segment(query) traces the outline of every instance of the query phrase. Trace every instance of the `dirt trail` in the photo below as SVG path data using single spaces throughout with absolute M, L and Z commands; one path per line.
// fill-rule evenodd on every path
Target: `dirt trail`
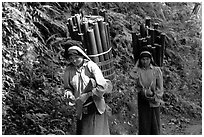
M 189 122 L 181 122 L 177 123 L 178 122 L 174 121 L 175 123 L 174 123 L 171 121 L 172 117 L 168 117 L 164 116 L 161 121 L 162 121 L 162 131 L 164 135 L 202 135 L 202 120 L 200 120 L 190 119 Z
M 198 124 L 200 125 L 194 125 L 190 126 L 185 129 L 186 132 L 184 132 L 190 135 L 202 135 L 202 125 Z

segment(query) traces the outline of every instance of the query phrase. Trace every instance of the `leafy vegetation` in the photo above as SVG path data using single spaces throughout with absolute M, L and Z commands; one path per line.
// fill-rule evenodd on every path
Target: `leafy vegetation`
M 77 43 L 69 37 L 66 25 L 68 17 L 82 10 L 87 14 L 90 13 L 92 8 L 96 6 L 100 8 L 104 7 L 108 12 L 108 20 L 111 25 L 111 40 L 113 48 L 114 58 L 114 62 L 116 73 L 115 79 L 113 80 L 114 90 L 112 94 L 107 95 L 106 99 L 112 110 L 112 115 L 110 118 L 111 134 L 137 134 L 137 95 L 134 89 L 134 82 L 128 75 L 129 70 L 134 66 L 131 45 L 132 40 L 131 35 L 131 31 L 139 31 L 139 25 L 144 22 L 144 18 L 147 16 L 151 17 L 152 24 L 156 22 L 160 24 L 159 29 L 167 35 L 164 67 L 162 69 L 164 76 L 164 85 L 165 91 L 164 98 L 165 104 L 162 108 L 162 115 L 170 115 L 176 117 L 184 117 L 184 122 L 186 118 L 194 119 L 192 118 L 200 119 L 202 107 L 202 74 L 201 23 L 200 3 L 132 3 L 128 2 L 122 3 L 79 3 L 81 2 L 73 3 L 54 2 L 50 3 L 44 2 L 39 3 L 7 2 L 2 2 L 2 80 L 3 84 L 2 91 L 2 134 L 7 135 L 14 135 L 18 134 L 22 135 L 39 134 L 43 135 L 52 134 L 75 134 L 75 123 L 76 117 L 74 107 L 70 106 L 63 96 L 63 85 L 62 76 L 66 61 L 63 57 L 64 43 L 71 45 Z

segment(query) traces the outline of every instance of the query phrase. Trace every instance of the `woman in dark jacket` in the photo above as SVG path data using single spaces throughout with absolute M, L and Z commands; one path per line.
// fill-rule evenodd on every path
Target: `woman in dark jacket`
M 138 61 L 133 69 L 130 73 L 130 76 L 135 79 L 137 87 L 136 87 L 138 94 L 138 104 L 139 124 L 139 134 L 142 135 L 159 135 L 160 133 L 160 105 L 164 102 L 161 100 L 163 93 L 163 78 L 161 70 L 159 67 L 154 66 L 154 62 L 151 53 L 148 51 L 142 51 L 140 55 Z

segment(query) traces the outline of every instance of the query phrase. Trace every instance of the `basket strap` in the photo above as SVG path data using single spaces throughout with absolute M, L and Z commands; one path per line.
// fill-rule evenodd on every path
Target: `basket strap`
M 103 55 L 109 52 L 112 48 L 112 46 L 110 49 L 105 52 L 103 52 L 99 54 L 91 55 L 87 55 L 90 57 L 95 57 Z

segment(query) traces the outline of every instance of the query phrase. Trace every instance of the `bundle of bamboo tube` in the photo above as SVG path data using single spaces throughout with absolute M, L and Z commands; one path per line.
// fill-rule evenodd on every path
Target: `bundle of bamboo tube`
M 103 73 L 105 77 L 107 77 L 113 74 L 114 74 L 113 62 L 112 51 L 111 52 L 112 47 L 110 41 L 110 36 L 109 23 L 105 22 L 107 21 L 106 12 L 105 10 L 100 10 L 100 12 L 98 12 L 95 7 L 93 10 L 93 15 L 88 15 L 76 14 L 68 19 L 67 28 L 68 26 L 69 36 L 74 40 L 81 41 L 89 57 L 101 68 Z
M 159 24 L 158 23 L 154 23 L 153 26 L 153 28 L 151 28 L 150 18 L 146 18 L 145 20 L 145 24 L 141 24 L 140 27 L 139 33 L 134 32 L 133 34 L 132 32 L 132 41 L 133 53 L 135 62 L 138 60 L 140 52 L 144 50 L 147 50 L 151 52 L 153 56 L 154 60 L 157 65 L 161 67 L 163 66 L 163 62 L 165 46 L 165 34 L 161 32 L 158 28 Z

